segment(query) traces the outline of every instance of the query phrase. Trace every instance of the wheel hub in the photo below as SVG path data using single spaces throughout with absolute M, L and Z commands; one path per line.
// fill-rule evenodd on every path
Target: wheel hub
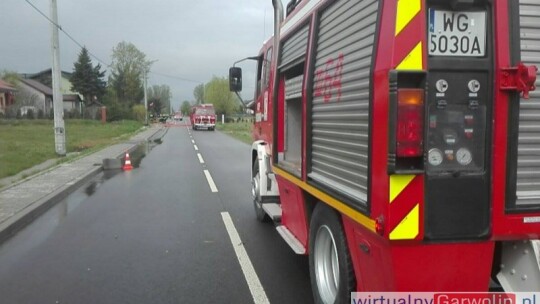
M 339 260 L 336 247 L 335 240 L 331 231 L 326 225 L 319 227 L 319 229 L 316 236 L 314 250 L 314 261 L 316 280 L 320 296 L 324 303 L 333 303 L 337 296 L 339 285 Z

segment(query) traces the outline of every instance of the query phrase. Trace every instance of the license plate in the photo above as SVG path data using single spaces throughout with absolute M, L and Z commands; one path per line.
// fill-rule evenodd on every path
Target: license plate
M 486 46 L 486 12 L 468 12 L 450 11 L 429 9 L 429 55 L 438 56 L 469 56 L 480 57 L 485 56 Z

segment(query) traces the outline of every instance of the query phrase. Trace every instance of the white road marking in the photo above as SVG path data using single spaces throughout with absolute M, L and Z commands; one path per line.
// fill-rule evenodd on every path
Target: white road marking
M 197 153 L 198 158 L 201 164 L 204 164 L 204 161 L 201 154 L 199 153 Z
M 228 212 L 222 212 L 221 215 L 235 252 L 254 301 L 257 304 L 270 303 L 267 297 L 263 287 L 257 275 L 246 251 L 240 238 L 240 237 Z
M 195 145 L 195 141 L 193 140 L 191 140 L 193 145 L 194 143 Z
M 194 145 L 194 148 L 197 152 L 199 149 L 197 145 Z
M 210 187 L 212 192 L 218 192 L 218 190 L 211 176 L 209 171 L 208 170 L 204 170 L 204 173 L 206 177 L 208 183 Z

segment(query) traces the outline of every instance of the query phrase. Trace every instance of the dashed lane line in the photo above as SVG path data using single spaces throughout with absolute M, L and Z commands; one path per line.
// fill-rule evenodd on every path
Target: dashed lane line
M 203 164 L 204 164 L 204 161 L 202 155 L 199 153 L 197 153 L 197 157 L 198 157 L 200 163 Z
M 212 192 L 214 193 L 218 192 L 218 190 L 215 183 L 214 182 L 210 173 L 208 170 L 204 170 L 204 173 L 206 177 L 208 183 Z

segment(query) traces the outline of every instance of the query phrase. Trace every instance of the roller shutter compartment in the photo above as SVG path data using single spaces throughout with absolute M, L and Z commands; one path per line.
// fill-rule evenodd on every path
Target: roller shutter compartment
M 520 99 L 519 120 L 518 155 L 517 166 L 516 206 L 521 207 L 535 205 L 540 205 L 540 92 L 538 89 L 530 93 L 530 99 Z M 535 65 L 540 66 L 540 1 L 536 0 L 520 0 L 519 6 L 520 16 L 520 30 L 521 60 L 527 65 Z M 540 88 L 540 74 L 538 74 L 536 84 L 537 88 Z
M 312 125 L 311 152 L 311 165 L 308 176 L 313 181 L 351 199 L 356 207 L 362 208 L 366 206 L 368 186 L 368 155 L 370 108 L 371 71 L 379 2 L 374 0 L 344 0 L 335 2 L 321 12 L 316 48 L 315 69 L 313 84 L 313 96 L 311 112 Z

